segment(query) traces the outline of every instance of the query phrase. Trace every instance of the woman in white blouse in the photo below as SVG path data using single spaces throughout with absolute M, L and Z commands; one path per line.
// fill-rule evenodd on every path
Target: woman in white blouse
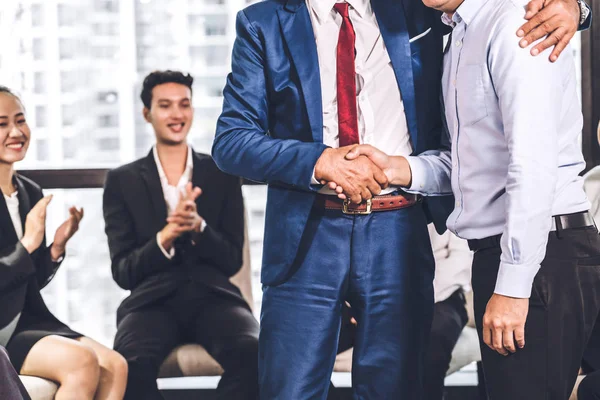
M 14 172 L 13 164 L 24 158 L 28 148 L 31 133 L 26 120 L 25 111 L 20 99 L 7 88 L 0 86 L 0 188 L 3 194 L 0 198 L 0 344 L 6 347 L 16 371 L 24 375 L 32 375 L 56 381 L 60 386 L 55 399 L 123 399 L 127 377 L 127 364 L 119 354 L 72 330 L 53 316 L 44 303 L 40 290 L 49 283 L 63 259 L 67 242 L 77 230 L 84 211 L 71 207 L 69 218 L 57 229 L 52 245 L 46 246 L 45 228 L 46 210 L 52 196 L 44 197 L 40 187 L 34 182 Z

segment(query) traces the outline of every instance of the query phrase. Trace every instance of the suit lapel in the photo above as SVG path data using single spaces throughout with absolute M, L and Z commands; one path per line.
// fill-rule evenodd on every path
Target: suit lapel
M 165 225 L 167 216 L 167 208 L 157 168 L 152 151 L 149 154 L 146 158 L 145 161 L 142 165 L 140 173 L 142 179 L 147 189 L 147 196 L 150 200 L 152 206 L 155 224 L 161 227 Z
M 198 209 L 198 213 L 202 216 L 203 205 L 206 191 L 209 177 L 206 173 L 205 162 L 208 159 L 202 157 L 197 153 L 193 151 L 192 153 L 193 157 L 193 162 L 192 183 L 193 187 L 198 187 L 202 189 L 203 193 L 196 200 L 197 207 Z
M 409 33 L 407 28 L 404 2 L 416 0 L 389 1 L 391 0 L 370 0 L 379 25 L 380 30 L 395 72 L 396 79 L 402 95 L 410 136 L 415 150 L 417 145 L 417 114 L 413 71 L 412 66 L 412 59 Z
M 283 10 L 277 10 L 281 28 L 299 78 L 314 142 L 323 142 L 322 101 L 320 75 L 317 49 L 310 16 L 304 0 L 289 0 Z
M 19 212 L 23 228 L 23 232 L 24 231 L 26 219 L 27 215 L 33 206 L 31 200 L 30 196 L 18 175 L 15 175 L 15 181 L 17 188 L 18 192 L 19 204 Z
M 4 196 L 2 195 L 0 199 L 0 243 L 5 246 L 10 245 L 16 243 L 18 239 L 8 210 Z

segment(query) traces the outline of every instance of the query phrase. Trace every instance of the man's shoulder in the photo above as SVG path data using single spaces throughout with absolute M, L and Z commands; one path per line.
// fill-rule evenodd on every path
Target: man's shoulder
M 489 1 L 486 7 L 487 9 L 486 14 L 488 14 L 488 26 L 493 27 L 492 31 L 492 35 L 500 35 L 509 37 L 513 40 L 517 40 L 516 32 L 519 27 L 526 22 L 525 16 L 528 0 L 498 0 L 496 1 Z
M 283 9 L 286 7 L 287 1 L 285 0 L 263 0 L 249 6 L 243 9 L 242 12 L 246 17 L 250 21 L 254 22 L 258 21 L 262 21 L 270 19 L 278 13 L 278 11 Z M 304 1 L 294 1 L 297 3 L 304 3 Z

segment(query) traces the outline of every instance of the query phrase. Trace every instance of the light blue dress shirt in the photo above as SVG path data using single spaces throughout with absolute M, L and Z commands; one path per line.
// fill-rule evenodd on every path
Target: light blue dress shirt
M 526 0 L 465 0 L 450 20 L 445 14 L 444 22 L 454 27 L 444 59 L 443 90 L 446 117 L 452 141 L 452 161 L 451 184 L 456 200 L 455 209 L 448 220 L 448 228 L 460 237 L 467 239 L 479 239 L 502 234 L 501 244 L 502 252 L 495 293 L 518 298 L 528 298 L 531 293 L 532 282 L 544 258 L 553 215 L 568 214 L 588 210 L 590 206 L 583 189 L 583 181 L 578 175 L 585 165 L 578 139 L 583 123 L 580 104 L 576 89 L 577 84 L 572 50 L 569 46 L 555 64 L 548 61 L 550 49 L 536 57 L 531 56 L 528 49 L 520 49 L 515 33 L 524 22 Z

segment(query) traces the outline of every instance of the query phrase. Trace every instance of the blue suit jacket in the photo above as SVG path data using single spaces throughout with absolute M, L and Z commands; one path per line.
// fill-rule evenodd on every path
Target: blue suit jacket
M 224 92 L 224 107 L 218 122 L 212 153 L 217 165 L 225 172 L 269 184 L 266 215 L 262 275 L 263 284 L 274 285 L 285 281 L 289 275 L 316 193 L 311 181 L 314 166 L 324 149 L 320 76 L 315 39 L 308 9 L 304 0 L 269 0 L 250 6 L 237 15 L 237 37 L 233 48 L 232 67 Z M 438 12 L 427 8 L 419 0 L 371 0 L 372 6 L 391 60 L 404 103 L 408 126 L 415 154 L 442 147 L 442 133 L 445 128 L 440 107 L 440 92 L 442 64 L 442 37 L 445 32 Z M 445 222 L 453 207 L 452 196 L 428 197 L 425 203 L 427 214 L 441 233 L 445 230 Z M 415 41 L 409 41 L 425 32 L 429 32 Z

